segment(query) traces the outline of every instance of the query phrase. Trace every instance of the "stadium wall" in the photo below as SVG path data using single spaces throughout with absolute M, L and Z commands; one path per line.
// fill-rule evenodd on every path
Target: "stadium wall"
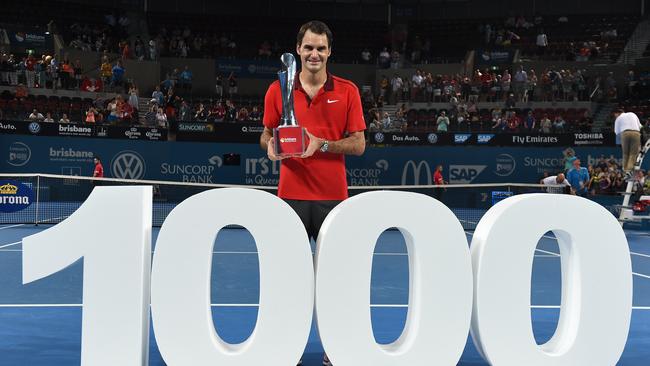
M 279 175 L 279 163 L 270 162 L 257 144 L 227 144 L 107 140 L 83 138 L 69 138 L 2 135 L 0 139 L 1 152 L 0 171 L 7 173 L 41 173 L 92 176 L 94 156 L 101 156 L 107 177 L 234 184 L 276 185 Z M 545 170 L 554 174 L 563 169 L 563 147 L 511 147 L 369 147 L 363 157 L 347 157 L 349 185 L 430 184 L 432 173 L 438 163 L 445 167 L 445 177 L 452 183 L 537 183 Z M 601 155 L 620 159 L 620 149 L 615 147 L 575 147 L 574 149 L 585 165 L 594 163 Z

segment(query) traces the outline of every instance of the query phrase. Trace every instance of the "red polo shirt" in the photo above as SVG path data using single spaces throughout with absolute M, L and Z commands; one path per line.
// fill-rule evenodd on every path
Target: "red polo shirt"
M 312 101 L 302 87 L 297 73 L 294 86 L 294 109 L 298 124 L 317 137 L 332 141 L 340 140 L 347 134 L 366 130 L 358 88 L 350 81 L 328 74 L 327 80 Z M 278 192 L 279 197 L 287 199 L 304 200 L 345 200 L 348 196 L 344 154 L 317 152 L 309 158 L 289 158 L 282 160 Z M 270 85 L 265 97 L 265 101 L 263 122 L 266 128 L 272 129 L 279 126 L 282 113 L 282 101 L 279 80 Z
M 101 163 L 96 163 L 95 166 L 93 174 L 93 177 L 98 177 L 100 178 L 104 176 L 104 171 L 103 167 Z

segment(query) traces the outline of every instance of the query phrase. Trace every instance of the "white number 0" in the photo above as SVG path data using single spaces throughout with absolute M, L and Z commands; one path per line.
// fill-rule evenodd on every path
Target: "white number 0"
M 619 359 L 626 343 L 632 308 L 632 273 L 627 240 L 617 220 L 602 207 L 586 199 L 565 195 L 541 194 L 520 195 L 502 201 L 485 214 L 474 232 L 470 252 L 462 227 L 449 208 L 429 196 L 414 193 L 385 191 L 358 195 L 343 202 L 329 214 L 319 235 L 314 272 L 308 239 L 299 218 L 284 201 L 266 192 L 239 188 L 217 189 L 197 194 L 180 203 L 168 216 L 160 231 L 153 260 L 150 264 L 152 195 L 150 187 L 98 187 L 75 213 L 57 226 L 23 239 L 23 283 L 28 283 L 57 272 L 84 257 L 83 307 L 81 364 L 91 366 L 115 365 L 140 366 L 148 365 L 149 287 L 151 283 L 151 310 L 156 338 L 162 357 L 168 365 L 283 366 L 295 364 L 307 343 L 314 304 L 322 343 L 335 366 L 370 365 L 457 365 L 470 327 L 474 344 L 488 363 L 500 366 L 613 366 Z M 259 311 L 254 332 L 244 343 L 233 345 L 222 340 L 213 327 L 210 304 L 210 279 L 214 238 L 220 229 L 233 223 L 249 229 L 258 248 L 260 279 Z M 404 330 L 396 342 L 383 346 L 374 341 L 370 316 L 370 278 L 373 250 L 380 233 L 394 226 L 405 236 L 409 258 L 409 310 Z M 553 230 L 561 249 L 562 300 L 558 328 L 548 343 L 536 345 L 530 319 L 531 272 L 538 239 Z

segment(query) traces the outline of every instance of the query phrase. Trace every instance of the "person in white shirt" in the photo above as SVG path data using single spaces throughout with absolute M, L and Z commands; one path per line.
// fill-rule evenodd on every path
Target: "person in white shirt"
M 47 122 L 53 123 L 54 121 L 50 112 L 49 111 L 46 115 L 45 119 L 42 121 Z
M 622 148 L 623 162 L 623 169 L 626 173 L 626 177 L 631 177 L 631 172 L 634 167 L 641 145 L 641 135 L 640 131 L 642 126 L 640 121 L 637 115 L 631 112 L 625 112 L 621 109 L 619 109 L 614 112 L 615 119 L 614 128 L 615 134 L 621 137 L 620 138 Z
M 28 119 L 34 121 L 42 121 L 44 118 L 44 116 L 39 112 L 35 109 L 34 109 L 32 113 L 28 116 Z
M 565 178 L 564 173 L 559 173 L 558 175 L 552 176 L 547 177 L 541 180 L 540 184 L 547 186 L 546 191 L 549 193 L 563 193 L 567 191 L 571 190 L 571 186 L 569 182 Z
M 536 43 L 538 51 L 538 56 L 543 56 L 545 53 L 548 46 L 548 39 L 544 31 L 542 29 L 537 36 L 536 39 Z

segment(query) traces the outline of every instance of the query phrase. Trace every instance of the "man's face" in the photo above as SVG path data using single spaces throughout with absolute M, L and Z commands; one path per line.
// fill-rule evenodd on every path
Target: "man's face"
M 94 160 L 95 165 L 96 164 L 100 161 L 96 158 Z
M 326 34 L 316 34 L 309 30 L 307 30 L 300 45 L 297 45 L 297 53 L 301 59 L 302 67 L 308 71 L 313 73 L 317 73 L 325 68 L 327 60 L 331 53 Z

